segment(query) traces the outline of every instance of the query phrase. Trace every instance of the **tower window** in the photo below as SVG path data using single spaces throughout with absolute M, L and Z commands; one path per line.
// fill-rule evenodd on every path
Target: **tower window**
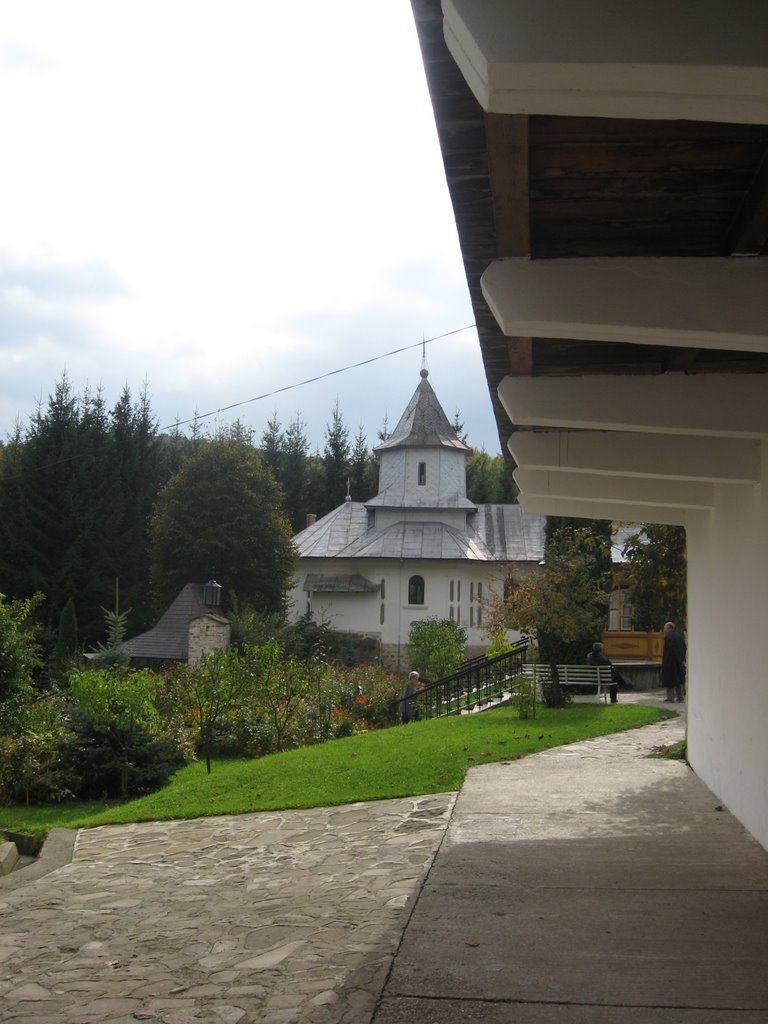
M 426 462 L 419 462 L 418 467 L 418 485 L 422 486 L 426 484 Z
M 408 603 L 411 605 L 423 605 L 425 592 L 423 577 L 416 575 L 409 578 L 408 589 Z

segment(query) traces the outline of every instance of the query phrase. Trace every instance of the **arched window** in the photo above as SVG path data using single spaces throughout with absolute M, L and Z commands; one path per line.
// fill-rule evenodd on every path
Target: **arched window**
M 408 588 L 408 603 L 411 605 L 423 605 L 425 590 L 423 577 L 415 575 L 409 579 Z

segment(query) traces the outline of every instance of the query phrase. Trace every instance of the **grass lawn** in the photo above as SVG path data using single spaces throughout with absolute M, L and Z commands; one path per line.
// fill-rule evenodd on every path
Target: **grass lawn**
M 0 807 L 0 828 L 43 837 L 53 827 L 86 827 L 113 823 L 190 818 L 281 809 L 314 807 L 458 790 L 470 766 L 514 759 L 552 747 L 649 724 L 674 715 L 669 710 L 632 705 L 579 704 L 563 709 L 538 709 L 535 720 L 520 721 L 514 709 L 502 708 L 481 714 L 418 722 L 276 754 L 264 758 L 214 761 L 210 777 L 200 761 L 179 770 L 163 790 L 126 802 L 81 802 L 33 807 Z

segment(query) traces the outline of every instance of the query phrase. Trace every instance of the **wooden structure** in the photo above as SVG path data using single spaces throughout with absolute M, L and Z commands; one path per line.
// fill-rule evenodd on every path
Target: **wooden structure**
M 688 538 L 688 756 L 697 773 L 763 844 L 768 846 L 764 738 L 768 730 L 768 688 L 760 640 L 768 594 L 768 153 L 768 6 L 758 0 L 712 0 L 699 4 L 598 0 L 411 0 L 502 450 L 509 457 L 525 512 L 683 525 Z M 725 629 L 724 592 L 729 620 L 739 628 Z

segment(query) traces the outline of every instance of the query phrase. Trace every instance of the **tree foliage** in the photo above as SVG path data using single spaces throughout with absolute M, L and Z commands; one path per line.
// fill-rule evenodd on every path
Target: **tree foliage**
M 428 618 L 414 623 L 409 633 L 408 648 L 409 660 L 414 670 L 418 671 L 423 680 L 434 682 L 456 671 L 465 659 L 467 639 L 466 630 L 453 620 L 448 619 Z
M 584 662 L 590 638 L 601 635 L 609 598 L 600 569 L 604 554 L 600 540 L 589 529 L 581 527 L 561 533 L 549 546 L 542 572 L 523 575 L 518 572 L 510 577 L 504 598 L 491 604 L 487 621 L 487 632 L 492 635 L 499 627 L 516 629 L 537 640 L 543 657 L 549 662 L 552 670 L 552 690 L 544 696 L 550 706 L 560 706 L 565 701 L 561 692 L 556 667 L 560 660 L 564 645 L 578 644 L 578 663 Z
M 634 613 L 634 627 L 641 630 L 661 630 L 666 621 L 673 621 L 683 630 L 687 619 L 687 558 L 685 529 L 678 526 L 644 524 L 626 540 L 623 551 L 628 567 Z
M 35 671 L 41 666 L 42 662 L 36 629 L 30 620 L 34 611 L 42 601 L 42 595 L 37 595 L 27 600 L 17 600 L 7 601 L 0 593 L 0 706 L 13 697 L 29 695 L 32 690 Z
M 55 647 L 61 613 L 70 598 L 76 603 L 80 637 L 85 644 L 94 643 L 101 631 L 101 606 L 108 601 L 117 575 L 124 597 L 133 608 L 136 627 L 149 626 L 147 523 L 158 488 L 165 481 L 187 440 L 166 438 L 160 443 L 146 388 L 135 403 L 126 387 L 112 411 L 107 409 L 102 391 L 75 394 L 66 375 L 61 375 L 46 405 L 40 404 L 24 431 L 19 427 L 0 458 L 0 577 L 5 593 L 20 600 L 42 592 L 46 601 L 39 611 L 49 652 Z
M 502 455 L 492 456 L 481 450 L 473 452 L 467 459 L 466 470 L 467 495 L 470 500 L 480 504 L 517 504 L 518 487 L 517 489 Z
M 129 793 L 129 775 L 134 748 L 140 743 L 142 736 L 150 732 L 157 723 L 158 712 L 154 701 L 159 679 L 149 670 L 130 671 L 124 667 L 112 666 L 76 672 L 70 677 L 69 696 L 73 704 L 88 720 L 96 732 L 107 735 L 120 756 L 120 794 L 124 799 Z
M 246 705 L 254 702 L 257 692 L 269 686 L 271 677 L 277 669 L 280 651 L 276 641 L 272 640 L 261 647 L 245 646 L 240 652 L 232 648 L 226 651 L 206 653 L 197 666 L 177 666 L 169 680 L 170 696 L 179 710 L 195 723 L 199 747 L 205 757 L 207 770 L 210 775 L 216 734 L 223 729 L 229 717 Z
M 208 442 L 190 459 L 160 493 L 150 528 L 152 564 L 152 585 L 157 613 L 164 611 L 186 583 L 216 578 L 226 595 L 234 591 L 239 598 L 261 611 L 280 610 L 293 565 L 293 551 L 290 525 L 282 510 L 281 492 L 271 473 L 251 446 L 234 439 Z

